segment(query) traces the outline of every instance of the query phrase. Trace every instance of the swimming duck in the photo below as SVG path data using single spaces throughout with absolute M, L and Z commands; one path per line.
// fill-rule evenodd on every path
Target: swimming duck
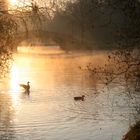
M 30 83 L 28 80 L 27 85 L 23 84 L 20 84 L 21 87 L 25 89 L 26 92 L 29 92 L 30 88 L 29 82 Z
M 80 100 L 84 101 L 84 97 L 86 96 L 83 95 L 81 96 L 74 97 L 74 100 L 78 101 L 76 100 Z

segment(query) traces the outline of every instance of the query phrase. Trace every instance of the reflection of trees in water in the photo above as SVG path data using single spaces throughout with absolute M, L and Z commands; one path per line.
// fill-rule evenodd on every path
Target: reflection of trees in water
M 92 63 L 87 66 L 87 71 L 89 71 L 91 75 L 91 77 L 97 79 L 98 83 L 101 82 L 108 90 L 109 88 L 108 92 L 113 91 L 111 90 L 116 89 L 116 96 L 114 93 L 113 97 L 113 101 L 112 105 L 113 107 L 115 102 L 116 103 L 115 99 L 119 99 L 117 105 L 122 104 L 119 100 L 121 101 L 123 96 L 125 97 L 123 101 L 127 103 L 122 106 L 123 109 L 126 105 L 127 105 L 130 110 L 133 109 L 133 113 L 132 113 L 135 118 L 136 121 L 139 120 L 140 110 L 140 98 L 139 94 L 140 90 L 140 57 L 135 53 L 140 51 L 138 48 L 130 48 L 128 49 L 119 49 L 115 51 L 110 52 L 110 53 L 108 56 L 107 62 L 104 66 L 100 66 L 94 67 L 94 65 Z M 128 117 L 130 116 L 132 119 L 131 114 Z
M 52 59 L 54 64 L 54 65 L 49 66 L 54 68 L 53 69 L 55 70 L 55 81 L 59 83 L 60 85 L 60 82 L 65 83 L 67 85 L 78 85 L 83 87 L 91 87 L 95 86 L 96 79 L 93 83 L 93 79 L 89 78 L 90 77 L 89 73 L 86 72 L 88 71 L 82 70 L 81 71 L 81 67 L 83 67 L 85 68 L 87 64 L 94 60 L 98 59 L 98 61 L 101 61 L 100 64 L 104 63 L 105 56 L 104 52 L 101 51 L 100 54 L 96 55 L 92 54 L 88 51 L 84 53 L 83 52 L 79 53 L 74 52 L 73 54 L 69 54 L 59 59 L 58 60 L 54 58 Z M 94 61 L 94 65 L 96 66 L 97 61 Z M 97 53 L 99 53 L 98 51 Z
M 13 115 L 14 111 L 12 105 L 11 98 L 7 95 L 9 94 L 1 93 L 0 94 L 0 139 L 3 140 L 10 139 L 10 140 L 14 139 L 14 131 L 12 127 L 13 116 L 14 114 Z

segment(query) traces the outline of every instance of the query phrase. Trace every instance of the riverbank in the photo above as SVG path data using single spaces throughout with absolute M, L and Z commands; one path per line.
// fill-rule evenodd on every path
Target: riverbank
M 131 127 L 129 131 L 128 130 L 128 134 L 127 132 L 123 139 L 124 140 L 140 140 L 140 121 L 139 121 L 132 127 Z

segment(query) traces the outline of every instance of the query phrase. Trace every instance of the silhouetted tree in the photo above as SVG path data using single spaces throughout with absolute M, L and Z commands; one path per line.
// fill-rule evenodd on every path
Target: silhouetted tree
M 7 1 L 5 0 L 1 0 L 0 3 L 0 77 L 3 77 L 8 71 L 11 64 L 13 50 L 16 48 L 16 36 L 21 33 L 26 32 L 26 36 L 28 39 L 28 31 L 35 30 L 33 31 L 39 32 L 42 30 L 43 26 L 43 22 L 45 18 L 48 19 L 49 12 L 47 12 L 51 10 L 50 8 L 49 10 L 47 6 L 41 7 L 38 5 L 36 1 L 32 1 L 30 4 L 22 3 L 22 6 L 18 6 L 13 9 L 8 9 Z M 51 8 L 53 9 L 53 5 Z
M 87 1 L 83 0 L 79 0 L 71 1 L 73 0 L 66 2 L 62 9 L 58 8 L 54 14 L 54 18 L 53 18 L 49 27 L 54 31 L 70 34 L 73 34 L 74 37 L 79 39 L 80 41 L 81 39 L 81 46 L 86 42 L 90 44 L 92 48 L 112 48 L 118 46 L 120 46 L 124 48 L 127 47 L 133 47 L 139 43 L 140 34 L 139 36 L 140 25 L 139 15 L 140 13 L 140 4 L 139 0 L 123 0 L 125 1 L 117 0 L 89 0 Z
M 14 45 L 14 41 L 17 28 L 17 25 L 15 21 L 13 16 L 6 11 L 3 5 L 3 3 L 0 3 L 0 7 L 2 7 L 0 13 L 0 77 L 4 76 L 4 74 L 6 74 L 8 70 L 10 65 L 11 53 L 13 49 Z
M 131 106 L 134 110 L 133 116 L 130 115 L 129 117 L 134 117 L 132 118 L 136 121 L 136 125 L 138 129 L 131 130 L 125 137 L 125 139 L 132 140 L 136 138 L 136 140 L 138 140 L 139 136 L 139 131 L 140 123 L 139 125 L 140 107 L 140 94 L 139 96 L 140 90 L 140 55 L 139 57 L 140 52 L 140 48 L 134 48 L 136 49 L 130 48 L 126 48 L 128 49 L 119 49 L 115 51 L 110 52 L 110 53 L 108 56 L 106 64 L 103 66 L 93 67 L 95 66 L 91 63 L 87 66 L 86 71 L 87 69 L 89 73 L 90 71 L 91 77 L 92 79 L 96 79 L 96 83 L 98 86 L 98 83 L 103 84 L 108 90 L 108 91 L 115 87 L 117 88 L 117 91 L 114 93 L 118 95 L 118 96 L 123 94 L 123 95 L 127 97 L 127 106 L 131 108 Z M 101 92 L 101 89 L 99 89 L 99 92 Z

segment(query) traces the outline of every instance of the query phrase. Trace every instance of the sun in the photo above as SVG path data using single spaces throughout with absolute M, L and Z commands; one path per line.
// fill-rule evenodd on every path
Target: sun
M 18 4 L 18 0 L 9 0 L 10 5 L 13 6 L 17 6 Z

